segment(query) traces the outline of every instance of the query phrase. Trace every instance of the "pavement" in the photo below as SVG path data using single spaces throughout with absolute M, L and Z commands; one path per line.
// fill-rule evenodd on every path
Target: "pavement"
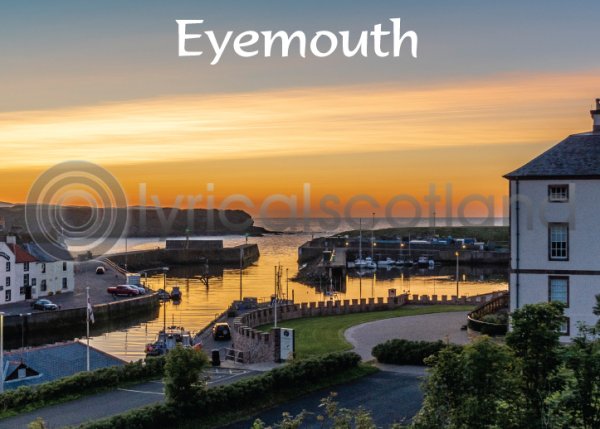
M 88 396 L 74 401 L 47 407 L 13 417 L 0 420 L 0 429 L 26 429 L 29 423 L 39 417 L 46 421 L 48 429 L 61 428 L 65 426 L 76 426 L 88 421 L 101 419 L 125 412 L 129 410 L 164 401 L 164 385 L 161 380 L 158 380 Z M 258 374 L 258 372 L 244 369 L 211 368 L 207 370 L 210 378 L 208 382 L 209 387 L 232 383 L 246 377 Z
M 423 395 L 420 389 L 421 376 L 392 372 L 380 372 L 362 378 L 353 382 L 318 391 L 255 415 L 242 421 L 224 427 L 228 429 L 249 429 L 256 418 L 261 418 L 269 427 L 281 420 L 283 412 L 287 412 L 294 416 L 305 410 L 312 414 L 307 415 L 301 426 L 302 428 L 319 429 L 332 426 L 328 425 L 323 426 L 323 422 L 317 420 L 317 416 L 324 412 L 319 406 L 321 399 L 327 397 L 334 390 L 337 394 L 335 400 L 340 408 L 347 408 L 354 409 L 362 407 L 370 411 L 375 422 L 378 427 L 387 427 L 394 423 L 408 423 L 420 409 L 423 399 Z
M 375 321 L 354 326 L 346 330 L 344 334 L 347 341 L 351 343 L 354 347 L 353 351 L 360 355 L 363 361 L 373 360 L 371 353 L 373 347 L 388 340 L 397 338 L 418 341 L 434 341 L 441 340 L 456 344 L 467 344 L 472 340 L 467 330 L 460 329 L 466 324 L 467 312 L 448 312 L 446 313 L 436 313 L 413 316 L 400 317 Z
M 68 292 L 55 295 L 46 298 L 61 306 L 62 309 L 80 308 L 86 306 L 86 287 L 90 287 L 90 299 L 93 305 L 102 303 L 111 302 L 114 300 L 129 299 L 126 297 L 114 297 L 106 292 L 107 287 L 125 283 L 125 277 L 108 265 L 99 261 L 91 260 L 93 261 L 75 262 L 74 270 L 75 274 L 75 287 L 73 292 Z M 38 312 L 42 310 L 32 310 L 31 305 L 35 300 L 31 300 L 2 305 L 1 308 L 7 315 L 12 315 L 30 312 Z M 98 266 L 104 266 L 106 270 L 106 274 L 100 275 L 96 274 L 95 271 Z

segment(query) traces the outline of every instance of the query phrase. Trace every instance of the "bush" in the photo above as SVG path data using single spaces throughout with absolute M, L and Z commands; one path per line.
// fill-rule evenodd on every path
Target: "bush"
M 372 353 L 380 363 L 384 363 L 400 365 L 425 365 L 424 360 L 428 357 L 437 353 L 448 345 L 440 341 L 435 342 L 419 341 L 412 341 L 400 339 L 393 339 L 378 345 L 373 348 Z
M 199 420 L 213 418 L 213 416 L 250 409 L 255 409 L 291 392 L 296 394 L 328 377 L 340 374 L 358 366 L 361 357 L 351 352 L 331 354 L 319 357 L 296 361 L 258 376 L 242 380 L 232 384 L 219 386 L 209 389 L 198 386 L 191 402 L 184 407 L 165 404 L 157 404 L 141 408 L 103 420 L 82 425 L 80 428 L 91 429 L 150 429 L 159 427 L 163 429 L 177 427 L 185 420 L 193 420 L 197 424 Z
M 165 359 L 161 358 L 149 358 L 144 361 L 138 361 L 119 366 L 108 367 L 89 372 L 81 372 L 71 376 L 34 386 L 25 386 L 0 394 L 0 412 L 21 412 L 26 408 L 34 408 L 51 403 L 56 403 L 72 397 L 87 394 L 118 387 L 125 384 L 142 381 L 153 378 L 163 376 Z

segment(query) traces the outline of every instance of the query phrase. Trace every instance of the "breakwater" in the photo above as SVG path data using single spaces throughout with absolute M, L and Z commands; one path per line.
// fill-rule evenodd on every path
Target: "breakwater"
M 245 245 L 223 248 L 181 248 L 168 249 L 162 248 L 124 253 L 114 254 L 109 256 L 110 261 L 120 266 L 127 265 L 128 271 L 136 271 L 163 266 L 184 265 L 199 265 L 207 263 L 210 265 L 218 265 L 234 267 L 240 267 L 240 258 L 244 267 L 251 265 L 259 259 L 260 255 L 259 249 L 256 244 L 243 244 Z

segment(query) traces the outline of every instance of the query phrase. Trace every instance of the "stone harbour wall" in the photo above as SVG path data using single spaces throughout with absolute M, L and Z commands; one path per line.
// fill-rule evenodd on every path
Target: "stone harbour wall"
M 469 297 L 464 296 L 460 297 L 443 295 L 442 296 L 412 295 L 403 294 L 395 297 L 324 301 L 282 305 L 277 307 L 277 315 L 278 321 L 283 321 L 301 318 L 339 315 L 366 312 L 392 310 L 407 305 L 480 305 L 506 293 L 504 290 L 481 295 Z M 250 363 L 272 361 L 278 361 L 280 351 L 275 337 L 279 333 L 272 329 L 269 333 L 256 330 L 256 327 L 273 323 L 275 312 L 273 307 L 256 309 L 234 319 L 233 334 L 234 348 L 243 353 L 244 361 Z

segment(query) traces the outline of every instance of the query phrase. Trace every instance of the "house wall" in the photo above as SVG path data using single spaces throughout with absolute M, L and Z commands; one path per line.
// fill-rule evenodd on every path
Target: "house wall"
M 600 209 L 600 180 L 519 180 L 520 208 L 518 216 L 514 199 L 517 191 L 515 181 L 510 181 L 511 203 L 511 274 L 510 279 L 511 311 L 530 303 L 549 302 L 549 277 L 553 275 L 567 276 L 569 280 L 569 306 L 564 313 L 570 318 L 570 335 L 564 339 L 570 339 L 577 334 L 577 325 L 579 321 L 592 324 L 598 319 L 592 312 L 596 295 L 600 294 L 600 225 L 598 221 Z M 568 260 L 549 260 L 549 239 L 548 224 L 553 222 L 569 223 Z M 569 201 L 564 203 L 548 202 L 548 186 L 552 184 L 569 184 Z M 520 234 L 517 238 L 517 223 Z
M 11 303 L 16 293 L 17 296 L 19 291 L 16 285 L 16 280 L 15 273 L 16 269 L 15 264 L 15 257 L 10 248 L 4 242 L 0 242 L 0 304 L 6 303 L 6 291 L 11 290 Z M 10 262 L 10 271 L 6 272 L 6 263 Z M 10 285 L 7 285 L 7 278 L 10 278 Z

